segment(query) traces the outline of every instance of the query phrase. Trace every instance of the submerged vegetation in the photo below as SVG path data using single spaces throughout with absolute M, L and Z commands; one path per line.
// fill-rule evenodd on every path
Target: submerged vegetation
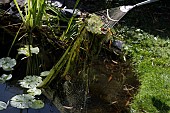
M 165 39 L 159 36 L 153 36 L 140 29 L 133 27 L 130 28 L 117 26 L 117 28 L 103 31 L 102 27 L 105 23 L 101 20 L 100 16 L 93 13 L 91 14 L 81 15 L 77 17 L 76 12 L 76 8 L 80 1 L 81 0 L 77 0 L 71 15 L 66 15 L 63 8 L 55 7 L 43 0 L 27 0 L 23 7 L 19 4 L 17 0 L 13 0 L 19 13 L 19 17 L 12 16 L 12 18 L 17 18 L 17 20 L 6 20 L 6 18 L 10 19 L 11 15 L 7 14 L 2 10 L 0 14 L 0 31 L 2 35 L 0 37 L 0 46 L 2 46 L 0 50 L 5 52 L 0 60 L 0 68 L 2 68 L 2 76 L 0 76 L 0 83 L 3 84 L 11 79 L 14 80 L 16 75 L 17 83 L 25 90 L 25 94 L 19 94 L 14 96 L 7 102 L 0 101 L 0 110 L 6 109 L 9 104 L 14 107 L 22 109 L 28 108 L 39 109 L 44 107 L 44 102 L 36 97 L 42 94 L 49 94 L 51 101 L 57 101 L 58 106 L 55 104 L 62 113 L 65 113 L 65 109 L 75 113 L 80 113 L 80 111 L 88 109 L 87 105 L 91 94 L 91 91 L 100 98 L 104 97 L 104 103 L 109 104 L 109 107 L 120 108 L 117 104 L 119 100 L 115 100 L 116 96 L 124 94 L 117 94 L 121 92 L 115 92 L 118 89 L 110 87 L 110 85 L 119 86 L 129 95 L 123 95 L 126 99 L 120 104 L 124 104 L 123 107 L 128 107 L 117 111 L 122 112 L 143 113 L 141 112 L 158 113 L 156 112 L 165 113 L 170 112 L 170 67 L 170 38 Z M 120 62 L 130 64 L 129 71 L 133 68 L 133 72 L 137 78 L 136 82 L 139 80 L 140 84 L 130 85 L 124 81 L 129 77 L 125 77 L 123 68 L 120 77 L 114 78 L 112 74 L 118 64 L 120 67 Z M 101 95 L 105 91 L 99 91 L 100 94 L 95 94 L 95 88 L 92 89 L 93 85 L 99 83 L 101 78 L 108 85 L 110 89 L 114 89 L 115 95 L 110 93 Z M 109 73 L 99 74 L 94 68 L 95 63 L 104 65 L 100 71 L 106 69 L 103 67 L 111 68 Z M 121 79 L 117 81 L 122 82 L 122 85 L 112 79 Z M 8 39 L 8 35 L 11 37 Z M 4 48 L 5 45 L 8 48 Z

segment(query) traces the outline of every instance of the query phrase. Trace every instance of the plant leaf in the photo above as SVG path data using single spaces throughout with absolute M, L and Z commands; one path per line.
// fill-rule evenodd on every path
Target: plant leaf
M 3 69 L 3 70 L 8 71 L 14 70 L 13 69 L 13 68 L 16 64 L 16 60 L 14 59 L 9 58 L 11 57 L 7 57 L 5 58 L 1 58 L 0 61 L 0 67 L 4 68 Z
M 7 108 L 8 104 L 9 103 L 6 104 L 5 102 L 1 101 L 0 102 L 0 110 L 3 110 Z
M 40 89 L 34 88 L 30 89 L 28 89 L 27 92 L 31 95 L 35 96 L 36 95 L 41 95 L 41 93 L 42 93 Z
M 95 34 L 102 34 L 101 29 L 102 25 L 103 27 L 103 23 L 100 18 L 100 17 L 94 14 L 91 14 L 89 19 L 87 19 L 87 24 L 86 29 L 90 32 L 94 33 Z
M 38 76 L 32 75 L 34 76 L 28 76 L 24 77 L 24 79 L 23 80 L 19 80 L 19 85 L 20 83 L 21 87 L 27 88 L 31 89 L 29 88 L 34 88 L 38 86 L 42 81 L 42 78 Z
M 42 76 L 47 76 L 50 72 L 51 71 L 44 71 L 40 73 L 40 76 L 44 77 Z
M 32 45 L 26 45 L 22 48 L 19 48 L 18 50 L 18 54 L 22 54 L 27 56 L 28 57 L 32 55 L 30 54 L 34 54 L 32 53 L 37 54 L 39 53 L 39 48 L 38 47 L 34 47 L 33 49 Z
M 34 96 L 32 96 L 28 94 L 20 94 L 22 95 L 17 95 L 13 97 L 12 97 L 10 102 L 11 106 L 22 109 L 29 108 L 29 104 L 32 103 L 33 99 L 34 101 Z
M 0 77 L 6 81 L 11 79 L 12 78 L 12 74 L 6 75 L 8 74 L 4 74 Z
M 44 107 L 44 102 L 40 100 L 33 100 L 33 102 L 29 104 L 29 107 L 35 109 L 39 109 Z

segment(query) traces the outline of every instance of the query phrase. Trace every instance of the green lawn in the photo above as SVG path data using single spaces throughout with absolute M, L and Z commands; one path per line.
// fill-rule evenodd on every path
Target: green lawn
M 157 36 L 156 37 L 145 32 L 139 29 L 133 28 L 129 28 L 125 27 L 118 30 L 119 36 L 118 38 L 125 41 L 125 47 L 124 45 L 125 55 L 128 59 L 128 57 L 132 59 L 132 64 L 136 73 L 136 77 L 137 75 L 141 84 L 139 87 L 138 92 L 135 96 L 131 104 L 131 112 L 134 113 L 170 113 L 170 41 L 167 37 L 166 39 L 161 37 Z

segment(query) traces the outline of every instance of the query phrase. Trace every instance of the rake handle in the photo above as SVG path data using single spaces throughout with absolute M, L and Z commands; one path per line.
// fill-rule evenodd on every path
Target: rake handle
M 157 0 L 146 0 L 146 1 L 135 4 L 134 7 L 139 6 L 153 2 L 159 1 Z

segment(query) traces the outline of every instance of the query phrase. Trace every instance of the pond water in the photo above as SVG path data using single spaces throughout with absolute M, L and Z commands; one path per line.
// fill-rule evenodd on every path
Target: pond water
M 89 86 L 88 94 L 86 95 L 82 92 L 86 91 L 82 85 L 83 82 L 80 80 L 79 82 L 77 79 L 69 81 L 69 84 L 66 80 L 66 84 L 63 86 L 66 90 L 65 91 L 64 99 L 60 101 L 62 103 L 58 103 L 58 100 L 60 100 L 57 95 L 56 96 L 53 92 L 54 88 L 52 86 L 50 89 L 46 89 L 46 95 L 49 99 L 55 97 L 53 102 L 55 106 L 63 112 L 61 113 L 128 113 L 129 111 L 129 106 L 133 98 L 133 97 L 137 90 L 139 83 L 135 74 L 132 70 L 132 68 L 128 62 L 123 62 L 115 61 L 108 59 L 105 57 L 104 59 L 100 58 L 93 62 L 89 68 L 89 72 L 88 76 Z M 63 107 L 64 106 L 68 107 L 66 109 L 62 109 Z M 61 105 L 59 104 L 64 103 L 64 105 L 59 106 Z M 53 85 L 55 84 L 54 82 Z
M 60 113 L 57 109 L 48 99 L 43 96 L 41 96 L 40 99 L 43 100 L 43 101 L 45 104 L 44 108 L 40 109 L 21 109 L 15 108 L 9 105 L 6 110 L 1 110 L 0 113 Z M 23 89 L 16 85 L 14 85 L 6 83 L 7 84 L 0 84 L 0 101 L 8 102 L 12 97 L 18 94 L 22 94 L 24 92 Z

